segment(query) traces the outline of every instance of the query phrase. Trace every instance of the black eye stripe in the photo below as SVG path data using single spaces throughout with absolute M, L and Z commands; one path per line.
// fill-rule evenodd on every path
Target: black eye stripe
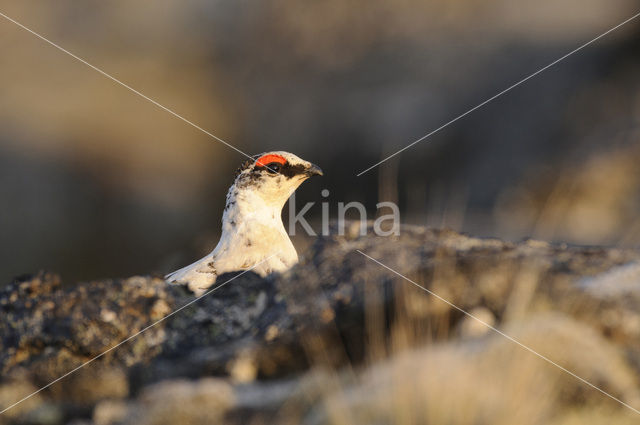
M 298 175 L 303 174 L 307 171 L 306 167 L 300 164 L 294 165 L 287 162 L 283 164 L 279 162 L 272 162 L 265 165 L 256 166 L 254 171 L 259 173 L 264 171 L 273 176 L 277 175 L 281 175 L 287 178 L 291 178 Z
M 282 164 L 278 162 L 272 162 L 268 164 L 265 167 L 270 174 L 274 174 L 279 173 L 282 167 Z

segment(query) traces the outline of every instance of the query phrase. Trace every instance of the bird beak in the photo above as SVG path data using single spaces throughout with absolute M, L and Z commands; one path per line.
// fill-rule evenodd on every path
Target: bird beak
M 316 175 L 323 176 L 323 172 L 321 169 L 321 168 L 314 164 L 310 164 L 310 165 L 305 172 L 306 175 L 310 177 Z

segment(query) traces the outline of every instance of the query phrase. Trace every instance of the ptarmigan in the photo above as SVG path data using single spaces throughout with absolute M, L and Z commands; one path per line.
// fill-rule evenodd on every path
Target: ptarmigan
M 245 270 L 256 266 L 251 270 L 262 276 L 286 270 L 298 262 L 298 255 L 283 225 L 281 214 L 284 204 L 302 182 L 311 176 L 324 174 L 319 167 L 283 150 L 255 155 L 249 160 L 243 163 L 236 173 L 235 181 L 228 191 L 222 221 L 222 235 L 216 247 L 211 253 L 194 263 L 167 275 L 165 279 L 171 283 L 185 284 L 198 296 L 214 284 L 218 276 L 226 272 Z

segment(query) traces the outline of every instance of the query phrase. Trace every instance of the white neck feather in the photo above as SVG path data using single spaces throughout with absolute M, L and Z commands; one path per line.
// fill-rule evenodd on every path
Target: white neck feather
M 264 226 L 273 228 L 275 232 L 286 233 L 281 215 L 282 209 L 284 203 L 267 203 L 255 190 L 245 189 L 236 190 L 235 185 L 229 189 L 226 204 L 222 220 L 222 232 L 221 239 L 234 239 L 237 237 L 245 238 L 252 228 L 257 227 L 264 229 Z

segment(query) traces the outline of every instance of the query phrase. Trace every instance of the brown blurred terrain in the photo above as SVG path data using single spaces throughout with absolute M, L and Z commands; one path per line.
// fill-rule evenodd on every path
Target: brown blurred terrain
M 640 176 L 637 165 L 640 155 L 640 26 L 633 22 L 366 175 L 356 178 L 356 173 L 636 13 L 637 2 L 629 0 L 546 0 L 535 2 L 501 0 L 297 1 L 103 1 L 1 2 L 1 11 L 250 154 L 272 149 L 287 149 L 322 166 L 326 177 L 302 186 L 297 201 L 319 200 L 322 187 L 331 190 L 331 202 L 361 200 L 374 212 L 377 200 L 398 199 L 405 222 L 450 226 L 475 233 L 516 239 L 529 235 L 578 243 L 638 245 L 640 238 Z M 0 117 L 0 281 L 43 268 L 60 271 L 66 282 L 171 270 L 208 250 L 216 240 L 224 195 L 241 156 L 9 22 L 0 19 Z M 318 203 L 311 213 L 320 214 Z

